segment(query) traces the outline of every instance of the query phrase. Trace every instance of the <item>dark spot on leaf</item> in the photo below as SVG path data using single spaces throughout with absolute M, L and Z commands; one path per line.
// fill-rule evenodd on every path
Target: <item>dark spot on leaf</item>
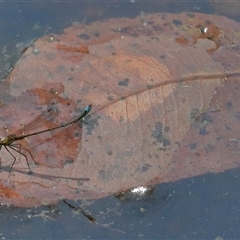
M 99 37 L 100 35 L 100 33 L 94 33 L 95 38 L 96 37 Z
M 113 152 L 112 151 L 108 151 L 107 153 L 110 157 L 111 156 Z
M 183 23 L 179 20 L 175 19 L 171 22 L 175 25 L 178 26 L 183 25 Z
M 162 142 L 164 147 L 166 147 L 170 145 L 170 141 L 168 139 L 164 138 Z
M 114 99 L 114 97 L 112 96 L 108 96 L 108 100 L 111 101 L 115 100 Z
M 126 78 L 123 80 L 118 82 L 118 85 L 121 86 L 128 86 L 128 84 L 130 80 L 127 78 Z
M 48 115 L 44 116 L 45 119 L 50 122 L 54 122 L 55 121 L 55 117 L 50 115 L 51 116 L 46 116 Z
M 238 120 L 240 120 L 240 112 L 238 112 L 234 114 L 234 117 Z
M 195 108 L 191 110 L 190 113 L 190 117 L 193 121 L 198 117 L 200 113 L 199 109 Z
M 47 74 L 48 78 L 53 78 L 54 77 L 54 73 L 52 72 L 48 72 Z
M 166 59 L 166 55 L 162 54 L 164 55 L 160 55 L 159 58 L 164 59 Z
M 142 166 L 142 171 L 145 172 L 147 172 L 152 166 L 152 165 L 145 163 L 143 167 Z
M 42 106 L 36 106 L 35 109 L 37 110 L 41 110 L 42 108 Z
M 152 135 L 153 137 L 157 138 L 161 137 L 162 133 L 163 124 L 161 122 L 157 122 L 155 126 L 155 129 Z
M 90 88 L 90 86 L 85 86 L 80 90 L 85 94 L 87 94 L 89 92 Z
M 71 81 L 75 78 L 72 77 L 69 77 L 68 76 L 67 81 Z
M 80 133 L 79 135 L 79 132 L 74 132 L 74 136 L 77 137 L 79 137 Z
M 99 179 L 103 180 L 101 181 L 106 181 L 107 182 L 111 180 L 111 172 L 108 170 L 103 169 L 103 170 L 98 171 L 99 177 Z
M 206 126 L 202 126 L 204 127 L 200 127 L 199 130 L 199 135 L 203 135 L 204 136 L 208 134 L 210 132 L 206 130 Z
M 161 122 L 157 122 L 155 126 L 155 130 L 153 131 L 152 136 L 153 137 L 157 140 L 157 142 L 162 144 L 161 148 L 162 147 L 166 147 L 170 145 L 171 143 L 167 138 L 163 132 L 163 124 Z
M 91 37 L 89 35 L 85 34 L 81 33 L 83 34 L 78 34 L 77 37 L 78 37 L 85 40 L 89 40 Z
M 92 119 L 92 118 L 87 116 L 86 118 L 85 116 L 86 124 L 85 122 L 86 130 L 87 130 L 86 133 L 87 135 L 91 135 L 94 129 L 94 126 L 97 125 L 98 125 L 98 119 Z
M 213 120 L 211 116 L 206 113 L 205 115 L 204 113 L 204 116 L 203 121 L 208 123 L 213 124 Z
M 230 126 L 226 125 L 225 124 L 225 129 L 228 130 L 232 130 Z
M 223 139 L 223 137 L 221 136 L 217 136 L 216 139 L 218 141 Z
M 146 87 L 148 89 L 152 89 L 153 86 L 151 84 L 147 84 Z
M 199 110 L 195 109 L 193 109 L 190 114 L 191 117 L 193 121 L 193 126 L 198 129 L 199 129 L 199 134 L 205 136 L 203 135 L 207 135 L 209 132 L 207 131 L 207 127 L 209 124 L 213 124 L 213 120 L 211 116 L 207 112 L 199 114 Z
M 74 163 L 73 159 L 68 158 L 64 160 L 64 165 L 74 164 L 72 163 Z
M 197 145 L 197 143 L 193 143 L 189 145 L 190 149 L 192 150 L 196 149 Z
M 162 27 L 158 25 L 154 25 L 153 28 L 155 31 L 162 31 Z
M 202 155 L 198 152 L 196 152 L 195 155 L 199 157 Z
M 226 106 L 227 110 L 231 110 L 233 105 L 231 101 L 228 101 L 226 104 Z

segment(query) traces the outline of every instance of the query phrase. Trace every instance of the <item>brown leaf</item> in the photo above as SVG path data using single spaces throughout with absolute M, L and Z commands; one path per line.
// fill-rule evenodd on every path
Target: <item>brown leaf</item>
M 21 141 L 22 146 L 31 151 L 39 166 L 30 165 L 34 175 L 27 175 L 27 164 L 22 158 L 14 166 L 14 176 L 9 177 L 7 171 L 13 159 L 3 149 L 1 153 L 3 171 L 1 175 L 2 191 L 2 201 L 20 206 L 30 206 L 54 202 L 62 198 L 96 198 L 141 185 L 153 184 L 176 180 L 209 172 L 217 172 L 239 166 L 239 131 L 237 127 L 240 112 L 238 100 L 239 76 L 239 24 L 222 17 L 199 14 L 184 14 L 179 15 L 167 14 L 156 14 L 134 19 L 111 19 L 107 21 L 70 27 L 60 36 L 47 36 L 38 40 L 24 53 L 7 80 L 5 90 L 1 95 L 8 99 L 1 107 L 1 122 L 7 133 L 2 131 L 1 135 L 12 133 L 20 135 L 55 126 L 79 116 L 87 105 L 92 104 L 93 108 L 90 114 L 82 123 L 73 125 L 68 128 L 37 135 Z M 17 194 L 9 198 L 9 189 Z

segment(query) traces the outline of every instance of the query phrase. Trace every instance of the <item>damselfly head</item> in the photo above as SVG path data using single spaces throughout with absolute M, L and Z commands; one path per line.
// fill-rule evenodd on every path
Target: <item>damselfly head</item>
M 88 112 L 86 113 L 90 112 L 90 111 L 92 107 L 92 105 L 89 105 L 85 108 L 85 112 Z

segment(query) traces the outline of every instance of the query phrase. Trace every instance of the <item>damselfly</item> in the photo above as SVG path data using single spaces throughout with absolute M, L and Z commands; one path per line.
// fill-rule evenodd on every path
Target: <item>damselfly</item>
M 1 140 L 1 137 L 0 140 L 0 152 L 3 145 L 6 150 L 12 156 L 14 160 L 10 168 L 9 173 L 11 172 L 14 165 L 16 161 L 16 157 L 14 155 L 10 150 L 12 150 L 18 153 L 24 157 L 26 161 L 29 171 L 29 173 L 33 173 L 32 172 L 30 168 L 27 156 L 20 150 L 24 150 L 29 153 L 29 154 L 36 165 L 37 165 L 37 163 L 31 153 L 27 148 L 23 148 L 20 143 L 15 143 L 16 141 L 21 140 L 27 137 L 40 134 L 45 132 L 52 131 L 57 129 L 62 128 L 77 122 L 85 117 L 90 111 L 92 107 L 92 105 L 88 105 L 85 109 L 83 113 L 76 119 L 72 121 L 65 123 L 62 124 L 55 127 L 32 133 L 26 135 L 18 136 L 14 134 L 11 134 L 9 135 L 5 138 Z

